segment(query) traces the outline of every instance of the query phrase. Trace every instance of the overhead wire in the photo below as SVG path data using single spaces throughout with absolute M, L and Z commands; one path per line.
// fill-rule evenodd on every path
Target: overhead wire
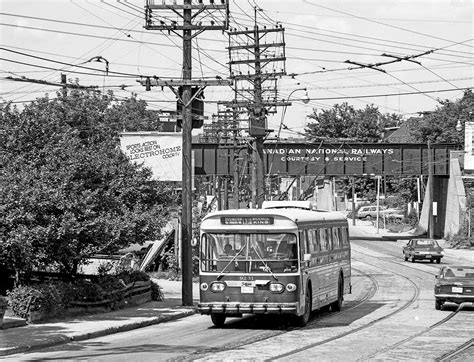
M 308 0 L 304 0 L 302 1 L 312 6 L 322 8 L 331 11 L 344 14 L 352 17 L 361 19 L 366 21 L 393 28 L 406 32 L 411 32 L 409 33 L 420 35 L 434 39 L 440 40 L 452 43 L 455 43 L 452 40 L 435 36 L 430 34 L 427 34 L 402 27 L 397 26 L 384 23 L 376 20 L 372 20 L 368 18 L 361 16 L 352 14 L 339 10 L 328 7 L 320 4 L 316 4 Z M 472 47 L 464 44 L 465 46 Z

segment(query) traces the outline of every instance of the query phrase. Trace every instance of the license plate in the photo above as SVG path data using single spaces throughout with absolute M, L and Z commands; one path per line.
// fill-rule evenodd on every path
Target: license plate
M 254 291 L 255 282 L 253 281 L 242 281 L 241 284 L 241 293 L 244 294 L 252 294 Z
M 426 254 L 425 257 L 427 258 L 431 258 L 432 257 L 431 254 Z
M 452 292 L 455 293 L 461 293 L 462 295 L 463 291 L 463 288 L 461 287 L 452 287 Z

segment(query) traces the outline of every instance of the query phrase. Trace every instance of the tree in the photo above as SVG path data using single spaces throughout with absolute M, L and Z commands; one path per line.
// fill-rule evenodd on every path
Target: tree
M 424 114 L 422 117 L 412 120 L 410 128 L 417 141 L 425 143 L 429 140 L 433 143 L 463 143 L 464 137 L 464 131 L 459 132 L 456 128 L 458 121 L 463 125 L 467 121 L 474 121 L 474 95 L 471 90 L 466 90 L 462 98 L 455 101 L 445 100 L 440 102 L 441 106 L 438 106 L 435 111 Z
M 151 171 L 130 163 L 120 150 L 118 142 L 118 132 L 137 109 L 126 105 L 136 103 L 128 101 L 121 104 L 110 94 L 89 93 L 76 90 L 64 97 L 59 94 L 57 99 L 40 98 L 28 105 L 22 111 L 8 105 L 1 109 L 0 157 L 3 166 L 0 170 L 0 208 L 0 228 L 4 229 L 0 252 L 0 263 L 24 275 L 33 268 L 53 267 L 73 278 L 81 262 L 96 253 L 112 253 L 133 243 L 140 243 L 160 237 L 160 231 L 166 220 L 165 214 L 168 207 L 176 202 L 170 184 L 151 180 Z
M 401 119 L 396 115 L 381 114 L 376 106 L 370 105 L 361 110 L 357 110 L 352 106 L 347 103 L 337 104 L 330 109 L 319 111 L 316 110 L 308 117 L 316 121 L 308 124 L 305 130 L 307 139 L 321 138 L 326 139 L 348 139 L 359 142 L 377 142 L 381 140 L 384 128 L 394 126 L 400 123 Z

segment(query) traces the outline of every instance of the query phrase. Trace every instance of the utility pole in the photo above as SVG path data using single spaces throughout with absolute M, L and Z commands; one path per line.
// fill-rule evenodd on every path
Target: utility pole
M 430 194 L 428 210 L 429 210 L 428 231 L 429 229 L 429 238 L 434 238 L 434 219 L 433 210 L 434 194 L 434 190 L 433 159 L 433 152 L 430 140 L 428 140 L 428 179 Z
M 355 178 L 353 175 L 352 180 L 352 222 L 354 227 L 356 224 L 355 216 L 356 218 L 355 211 Z
M 263 145 L 264 139 L 270 130 L 267 130 L 266 119 L 267 114 L 276 112 L 275 107 L 291 105 L 289 101 L 277 100 L 277 79 L 286 74 L 285 67 L 285 53 L 284 28 L 280 25 L 270 29 L 260 28 L 257 24 L 257 13 L 259 9 L 254 7 L 254 28 L 242 30 L 231 29 L 229 33 L 229 58 L 230 78 L 234 80 L 237 93 L 236 99 L 232 102 L 234 106 L 247 108 L 249 115 L 249 134 L 253 138 L 251 147 L 252 161 L 252 207 L 259 208 L 264 200 L 265 194 L 265 182 L 264 175 L 265 171 Z M 274 36 L 281 39 L 276 41 L 272 40 L 268 41 L 269 36 Z M 243 57 L 242 53 L 248 53 L 248 57 Z M 274 67 L 268 71 L 269 66 Z
M 182 132 L 183 136 L 182 147 L 182 212 L 181 216 L 182 268 L 182 302 L 184 306 L 193 306 L 192 287 L 192 248 L 191 244 L 192 236 L 192 166 L 191 162 L 192 156 L 192 114 L 191 107 L 193 100 L 201 94 L 206 86 L 221 85 L 229 85 L 229 82 L 222 80 L 192 80 L 192 39 L 199 34 L 206 30 L 228 30 L 229 16 L 229 5 L 228 0 L 222 0 L 219 5 L 210 0 L 208 5 L 201 1 L 197 4 L 193 4 L 191 0 L 184 0 L 180 5 L 176 0 L 170 1 L 163 0 L 157 5 L 154 0 L 146 0 L 145 11 L 145 29 L 150 30 L 159 30 L 173 33 L 183 38 L 183 56 L 182 79 L 163 81 L 158 78 L 147 78 L 138 82 L 146 86 L 148 91 L 152 86 L 170 87 L 182 104 Z M 182 94 L 177 87 L 182 87 Z M 181 30 L 182 34 L 177 33 Z

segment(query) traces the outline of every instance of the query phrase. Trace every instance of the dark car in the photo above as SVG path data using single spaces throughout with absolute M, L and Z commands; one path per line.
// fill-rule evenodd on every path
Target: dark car
M 436 261 L 439 264 L 444 254 L 443 247 L 440 247 L 437 241 L 433 239 L 411 239 L 406 246 L 403 247 L 403 252 L 405 261 L 411 260 L 413 263 L 416 260 L 428 260 L 432 262 Z
M 434 290 L 435 302 L 435 310 L 441 310 L 445 302 L 450 302 L 458 304 L 465 302 L 474 302 L 474 266 L 446 266 L 441 267 L 436 277 L 437 279 Z

